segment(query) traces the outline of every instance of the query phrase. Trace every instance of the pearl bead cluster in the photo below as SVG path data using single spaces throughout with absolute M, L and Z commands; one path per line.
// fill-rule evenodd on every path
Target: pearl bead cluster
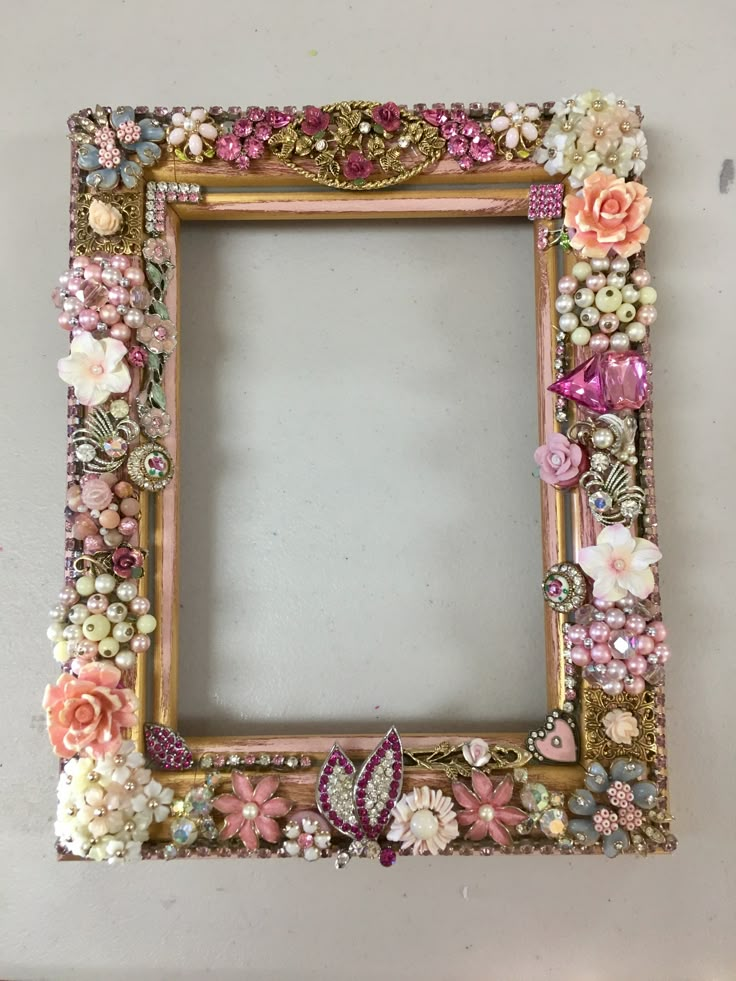
M 631 270 L 629 260 L 621 255 L 610 258 L 596 258 L 575 263 L 570 274 L 562 277 L 558 283 L 559 293 L 555 301 L 559 330 L 567 334 L 574 345 L 583 347 L 589 344 L 594 354 L 609 350 L 621 352 L 644 340 L 647 330 L 656 320 L 656 290 L 650 285 L 651 277 L 648 271 L 641 267 Z
M 138 256 L 98 254 L 77 256 L 73 259 L 70 272 L 63 273 L 59 278 L 59 287 L 52 295 L 55 305 L 62 310 L 58 317 L 58 325 L 75 336 L 86 331 L 113 338 L 127 344 L 132 339 L 132 331 L 143 326 L 145 321 L 145 311 L 150 307 L 151 297 Z
M 83 544 L 84 553 L 90 555 L 108 548 L 116 548 L 125 542 L 135 541 L 139 529 L 138 520 L 140 503 L 133 485 L 127 481 L 117 479 L 117 473 L 107 474 L 84 474 L 78 483 L 71 484 L 67 492 L 67 507 L 75 514 L 71 526 L 72 537 Z
M 51 623 L 47 631 L 47 637 L 54 645 L 54 657 L 76 674 L 84 664 L 102 658 L 111 658 L 120 670 L 129 670 L 135 667 L 137 655 L 146 651 L 150 646 L 150 635 L 156 628 L 156 620 L 150 613 L 150 602 L 146 597 L 138 595 L 138 585 L 133 581 L 119 578 L 107 572 L 95 576 L 84 574 L 72 584 L 66 584 L 59 593 L 57 603 L 49 612 Z
M 644 692 L 647 682 L 654 684 L 660 680 L 661 669 L 668 659 L 670 651 L 666 644 L 667 630 L 661 621 L 653 619 L 647 607 L 630 596 L 616 603 L 595 599 L 593 605 L 579 608 L 575 614 L 576 623 L 566 626 L 565 642 L 566 654 L 572 664 L 583 669 L 584 676 L 590 682 L 597 685 L 607 694 L 613 696 L 625 692 L 634 695 Z

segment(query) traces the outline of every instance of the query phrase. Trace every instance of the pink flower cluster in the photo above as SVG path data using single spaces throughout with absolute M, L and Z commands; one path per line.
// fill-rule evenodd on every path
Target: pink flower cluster
M 496 155 L 496 144 L 488 137 L 477 120 L 470 119 L 462 109 L 456 108 L 450 110 L 437 106 L 422 113 L 425 121 L 438 128 L 441 134 L 447 141 L 447 153 L 457 161 L 462 170 L 470 170 L 478 163 L 487 163 L 493 161 Z
M 653 618 L 645 606 L 628 597 L 616 603 L 596 598 L 593 605 L 583 607 L 576 612 L 576 622 L 567 628 L 566 647 L 571 662 L 584 670 L 585 676 L 591 682 L 598 685 L 609 695 L 615 695 L 625 691 L 630 694 L 639 694 L 644 691 L 647 681 L 656 681 L 670 653 L 665 641 L 668 634 L 663 623 Z
M 252 107 L 233 123 L 232 132 L 219 136 L 215 144 L 215 153 L 218 158 L 235 164 L 239 169 L 246 170 L 250 167 L 251 160 L 261 158 L 266 151 L 266 144 L 274 130 L 282 128 L 291 122 L 292 116 L 288 113 L 274 108 L 264 109 L 257 107 Z

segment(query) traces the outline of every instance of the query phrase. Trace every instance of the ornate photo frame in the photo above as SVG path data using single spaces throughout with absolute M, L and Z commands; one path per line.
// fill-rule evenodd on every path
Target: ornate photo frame
M 47 633 L 61 674 L 43 695 L 51 746 L 61 762 L 55 830 L 59 857 L 108 861 L 194 857 L 331 857 L 340 869 L 353 857 L 375 858 L 386 868 L 405 855 L 604 854 L 670 852 L 677 845 L 670 829 L 664 721 L 664 666 L 670 654 L 660 612 L 649 332 L 656 319 L 656 295 L 644 258 L 651 198 L 641 179 L 648 155 L 639 108 L 614 95 L 593 90 L 560 102 L 399 105 L 393 102 L 343 102 L 319 107 L 87 108 L 68 120 L 72 149 L 70 261 L 53 293 L 60 325 L 72 339 L 57 368 L 68 388 L 65 574 Z M 529 732 L 405 732 L 401 727 L 360 735 L 202 737 L 179 732 L 177 720 L 180 378 L 178 233 L 182 221 L 443 218 L 513 218 L 527 223 L 535 292 L 542 572 L 548 714 Z

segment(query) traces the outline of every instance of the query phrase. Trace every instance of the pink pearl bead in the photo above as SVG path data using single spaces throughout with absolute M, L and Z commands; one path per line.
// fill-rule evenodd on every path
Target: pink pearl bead
M 589 631 L 589 637 L 596 643 L 605 643 L 608 641 L 610 634 L 610 630 L 607 624 L 601 621 L 594 621 L 590 624 Z
M 127 517 L 134 517 L 140 512 L 140 502 L 135 497 L 127 497 L 121 500 L 119 507 L 122 514 Z
M 117 481 L 117 477 L 115 473 L 105 473 L 99 475 L 99 479 L 103 480 L 105 482 L 112 488 Z
M 79 325 L 86 331 L 93 331 L 96 329 L 99 322 L 99 315 L 97 311 L 92 309 L 83 309 L 79 315 Z
M 612 655 L 611 649 L 608 644 L 594 644 L 590 651 L 590 656 L 592 661 L 597 664 L 607 664 L 611 661 Z
M 636 637 L 636 649 L 638 653 L 646 657 L 653 652 L 655 645 L 654 639 L 650 636 L 646 634 Z
M 147 614 L 150 609 L 150 602 L 146 596 L 136 596 L 129 604 L 129 608 L 132 613 L 137 616 L 141 616 Z
M 645 680 L 641 677 L 632 677 L 624 680 L 624 688 L 627 693 L 633 695 L 639 695 L 645 690 Z
M 100 513 L 99 521 L 102 528 L 109 529 L 116 528 L 120 522 L 120 516 L 118 512 L 110 509 L 106 509 Z
M 626 666 L 623 662 L 616 660 L 609 662 L 606 668 L 606 675 L 607 679 L 619 681 L 623 681 L 626 676 L 627 671 Z
M 612 601 L 607 600 L 600 598 L 594 598 L 593 604 L 597 610 L 604 612 L 610 610 L 614 605 Z
M 664 665 L 670 657 L 670 650 L 668 645 L 661 643 L 656 645 L 653 653 L 657 658 L 659 664 Z
M 626 630 L 637 635 L 643 634 L 646 628 L 646 621 L 643 616 L 636 614 L 630 614 L 626 620 Z
M 619 320 L 615 313 L 606 313 L 599 318 L 598 325 L 599 329 L 606 334 L 611 334 L 615 332 L 619 326 Z
M 586 286 L 594 292 L 597 292 L 607 284 L 607 279 L 604 273 L 596 273 L 586 278 Z
M 121 520 L 118 530 L 124 537 L 129 538 L 138 532 L 138 523 L 134 518 L 126 517 Z
M 617 608 L 612 608 L 607 611 L 606 616 L 606 622 L 611 629 L 618 630 L 622 629 L 626 622 L 626 617 L 623 611 Z
M 72 269 L 82 269 L 90 263 L 89 257 L 84 255 L 80 256 L 77 256 L 73 259 L 72 264 Z
M 84 639 L 76 643 L 77 650 L 76 651 L 77 655 L 90 660 L 95 657 L 98 651 L 98 646 L 96 642 Z
M 145 322 L 145 315 L 141 310 L 134 308 L 130 308 L 123 318 L 128 328 L 137 329 L 141 328 Z
M 615 696 L 619 694 L 623 691 L 623 683 L 617 680 L 607 679 L 601 686 L 602 690 L 607 694 L 611 696 Z
M 576 624 L 569 627 L 567 635 L 572 645 L 582 644 L 586 638 L 587 634 L 585 627 L 578 624 Z
M 638 308 L 636 316 L 636 320 L 646 326 L 651 326 L 657 320 L 657 309 L 652 305 L 644 305 Z
M 126 271 L 126 276 L 131 286 L 140 286 L 144 284 L 145 280 L 145 276 L 142 270 L 138 268 L 132 267 Z
M 75 276 L 69 278 L 67 285 L 69 291 L 74 294 L 81 290 L 83 283 L 83 278 L 80 276 Z
M 102 536 L 98 534 L 84 537 L 83 547 L 85 554 L 93 554 L 104 549 L 104 542 Z
M 106 304 L 101 307 L 99 312 L 101 321 L 108 326 L 110 326 L 116 323 L 120 320 L 120 316 L 116 308 L 110 304 Z
M 629 657 L 626 661 L 626 666 L 629 672 L 633 676 L 642 676 L 648 671 L 648 662 L 646 658 L 638 654 Z
M 122 305 L 127 306 L 129 305 L 130 295 L 127 289 L 119 286 L 112 286 L 108 292 L 109 303 L 117 307 Z
M 151 642 L 149 636 L 142 634 L 135 634 L 130 642 L 130 648 L 136 653 L 142 653 L 148 650 Z
M 609 348 L 609 339 L 604 333 L 598 333 L 593 335 L 590 341 L 590 348 L 593 353 L 603 353 Z
M 640 289 L 651 284 L 651 274 L 646 269 L 640 268 L 633 271 L 630 276 L 631 282 L 639 289 Z
M 71 330 L 71 325 L 69 321 L 69 315 L 63 311 L 57 318 L 57 322 L 60 327 L 65 330 Z
M 582 667 L 586 666 L 590 661 L 590 655 L 587 649 L 581 646 L 574 646 L 570 652 L 570 658 L 574 665 Z
M 119 284 L 122 277 L 119 271 L 110 267 L 106 267 L 101 273 L 102 282 L 109 287 L 114 287 Z
M 112 268 L 116 269 L 120 271 L 126 270 L 128 266 L 128 257 L 124 255 L 117 255 L 112 257 L 111 264 Z
M 100 282 L 102 275 L 102 269 L 97 263 L 91 263 L 85 267 L 83 275 L 85 280 L 91 280 L 95 282 Z
M 89 611 L 94 614 L 104 613 L 107 609 L 109 604 L 107 597 L 102 594 L 93 594 L 87 598 L 86 604 Z
M 558 289 L 561 294 L 574 294 L 579 287 L 577 279 L 571 275 L 564 275 L 558 282 Z
M 651 635 L 657 643 L 661 643 L 665 641 L 667 636 L 667 631 L 664 624 L 660 621 L 652 621 L 649 625 L 649 631 L 651 631 Z
M 112 338 L 125 342 L 129 341 L 131 337 L 131 331 L 129 326 L 122 322 L 118 322 L 111 326 L 109 333 Z

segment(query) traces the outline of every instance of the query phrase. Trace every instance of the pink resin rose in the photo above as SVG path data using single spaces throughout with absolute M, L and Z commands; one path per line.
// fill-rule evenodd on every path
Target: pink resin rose
M 580 446 L 571 442 L 562 433 L 551 433 L 547 438 L 547 442 L 536 450 L 534 454 L 534 460 L 540 468 L 539 477 L 545 482 L 559 488 L 567 488 L 573 486 L 578 482 L 580 475 L 587 463 L 586 455 Z
M 374 171 L 374 165 L 360 153 L 357 151 L 352 151 L 342 163 L 342 168 L 344 176 L 349 180 L 365 179 Z
M 375 122 L 382 127 L 385 132 L 394 132 L 400 128 L 401 120 L 399 107 L 393 102 L 387 102 L 372 109 L 372 116 Z
M 606 257 L 611 249 L 621 256 L 628 257 L 640 251 L 649 238 L 650 229 L 644 223 L 653 201 L 647 195 L 647 188 L 641 184 L 598 171 L 585 178 L 580 196 L 574 194 L 566 195 L 564 224 L 571 231 L 571 247 L 588 257 L 599 258 Z
M 304 110 L 304 117 L 301 124 L 302 131 L 307 135 L 314 135 L 319 132 L 323 132 L 330 124 L 330 115 L 317 107 L 313 106 L 307 106 Z
M 69 758 L 84 752 L 97 758 L 116 753 L 122 741 L 122 728 L 136 725 L 137 698 L 131 690 L 117 687 L 121 678 L 121 671 L 115 666 L 105 662 L 95 662 L 82 665 L 78 678 L 68 674 L 62 674 L 55 685 L 47 685 L 42 705 L 47 713 L 48 732 L 54 752 L 60 757 Z
M 88 509 L 101 511 L 106 509 L 112 501 L 113 495 L 112 491 L 108 483 L 101 478 L 94 476 L 84 480 L 81 487 L 81 499 L 83 503 Z

